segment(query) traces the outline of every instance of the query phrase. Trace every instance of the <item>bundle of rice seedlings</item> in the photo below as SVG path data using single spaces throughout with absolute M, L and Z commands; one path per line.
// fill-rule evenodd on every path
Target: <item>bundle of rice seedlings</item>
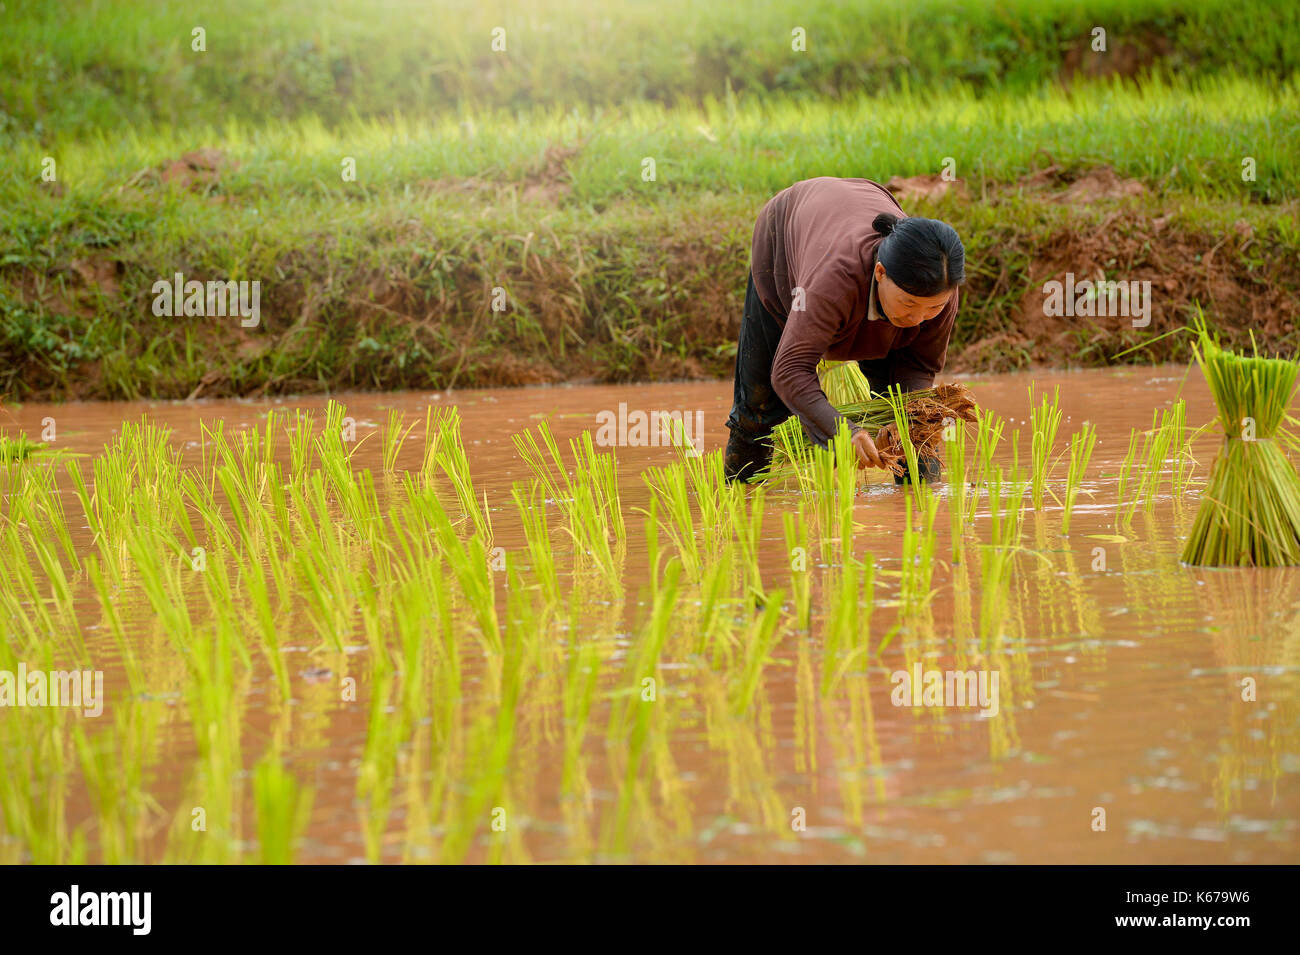
M 909 432 L 917 457 L 940 457 L 945 427 L 976 420 L 977 407 L 972 392 L 962 384 L 949 383 L 903 395 L 903 402 L 909 423 Z M 878 396 L 837 405 L 837 410 L 855 424 L 871 431 L 878 449 L 894 473 L 905 474 L 907 466 L 904 448 L 899 436 L 893 408 L 887 396 Z M 811 461 L 809 448 L 813 447 L 797 418 L 793 416 L 774 429 L 772 439 L 774 454 L 766 476 L 768 480 L 779 481 L 798 477 Z
M 1195 326 L 1200 343 L 1193 348 L 1215 401 L 1225 438 L 1214 464 L 1182 556 L 1184 563 L 1202 566 L 1279 566 L 1300 564 L 1300 479 L 1280 444 L 1294 445 L 1295 437 L 1284 426 L 1300 367 L 1297 360 L 1240 355 L 1222 348 L 1209 333 L 1202 318 Z
M 38 451 L 45 449 L 47 445 L 43 443 L 32 442 L 25 434 L 19 433 L 15 438 L 0 433 L 0 463 L 7 463 L 25 460 Z
M 904 407 L 907 416 L 909 436 L 917 458 L 938 457 L 944 437 L 944 429 L 959 422 L 975 423 L 977 407 L 972 392 L 962 384 L 948 383 L 927 391 L 905 396 Z M 896 421 L 889 421 L 874 438 L 877 448 L 895 473 L 903 473 L 907 466 L 904 447 Z

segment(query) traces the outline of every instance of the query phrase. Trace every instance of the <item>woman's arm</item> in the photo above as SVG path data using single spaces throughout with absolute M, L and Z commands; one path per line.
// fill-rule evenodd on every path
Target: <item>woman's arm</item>
M 835 434 L 841 416 L 827 399 L 817 374 L 817 366 L 839 330 L 852 314 L 856 303 L 856 292 L 850 283 L 845 283 L 839 298 L 825 296 L 810 286 L 805 293 L 805 309 L 790 311 L 774 359 L 772 373 L 772 388 L 789 410 L 798 417 L 812 439 L 822 446 Z M 850 422 L 851 432 L 858 428 Z

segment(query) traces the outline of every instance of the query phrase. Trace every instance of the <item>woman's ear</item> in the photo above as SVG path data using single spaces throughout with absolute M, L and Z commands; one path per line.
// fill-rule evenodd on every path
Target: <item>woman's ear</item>
M 874 277 L 877 283 L 881 282 L 886 278 L 886 273 L 882 264 L 877 261 L 874 266 Z

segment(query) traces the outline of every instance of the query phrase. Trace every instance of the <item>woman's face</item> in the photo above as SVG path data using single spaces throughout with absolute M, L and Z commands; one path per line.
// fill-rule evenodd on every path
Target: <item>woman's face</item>
M 877 262 L 875 266 L 876 289 L 880 307 L 889 322 L 899 328 L 911 328 L 940 314 L 952 298 L 953 290 L 943 292 L 938 295 L 927 297 L 915 296 L 903 290 L 888 277 L 882 264 Z

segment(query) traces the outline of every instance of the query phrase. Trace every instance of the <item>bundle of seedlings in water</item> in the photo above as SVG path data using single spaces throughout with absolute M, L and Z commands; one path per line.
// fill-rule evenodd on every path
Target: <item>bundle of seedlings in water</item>
M 950 383 L 925 391 L 903 396 L 903 409 L 907 417 L 909 437 L 917 459 L 938 458 L 946 429 L 950 427 L 962 427 L 958 422 L 976 422 L 977 406 L 972 393 L 963 385 Z M 896 421 L 891 420 L 876 435 L 875 442 L 878 450 L 891 469 L 898 474 L 906 474 L 908 463 L 904 443 L 900 438 L 900 430 Z
M 20 433 L 14 438 L 0 433 L 0 464 L 6 464 L 25 460 L 33 454 L 46 448 L 47 444 L 32 442 L 24 433 Z
M 1197 326 L 1199 344 L 1193 347 L 1217 407 L 1225 440 L 1215 461 L 1181 559 L 1187 564 L 1205 566 L 1279 566 L 1300 564 L 1300 478 L 1280 444 L 1294 447 L 1296 438 L 1284 425 L 1300 367 L 1300 361 L 1237 354 L 1218 346 L 1201 319 Z
M 969 389 L 957 383 L 948 383 L 929 389 L 907 393 L 902 396 L 910 437 L 918 458 L 940 458 L 945 427 L 976 421 L 977 405 Z M 892 471 L 897 474 L 907 474 L 907 463 L 903 444 L 900 438 L 889 396 L 877 396 L 840 405 L 836 408 L 848 421 L 873 433 L 876 446 Z M 807 450 L 812 444 L 796 417 L 792 417 L 773 430 L 774 455 L 766 479 L 777 481 L 800 477 L 801 468 L 812 462 Z

